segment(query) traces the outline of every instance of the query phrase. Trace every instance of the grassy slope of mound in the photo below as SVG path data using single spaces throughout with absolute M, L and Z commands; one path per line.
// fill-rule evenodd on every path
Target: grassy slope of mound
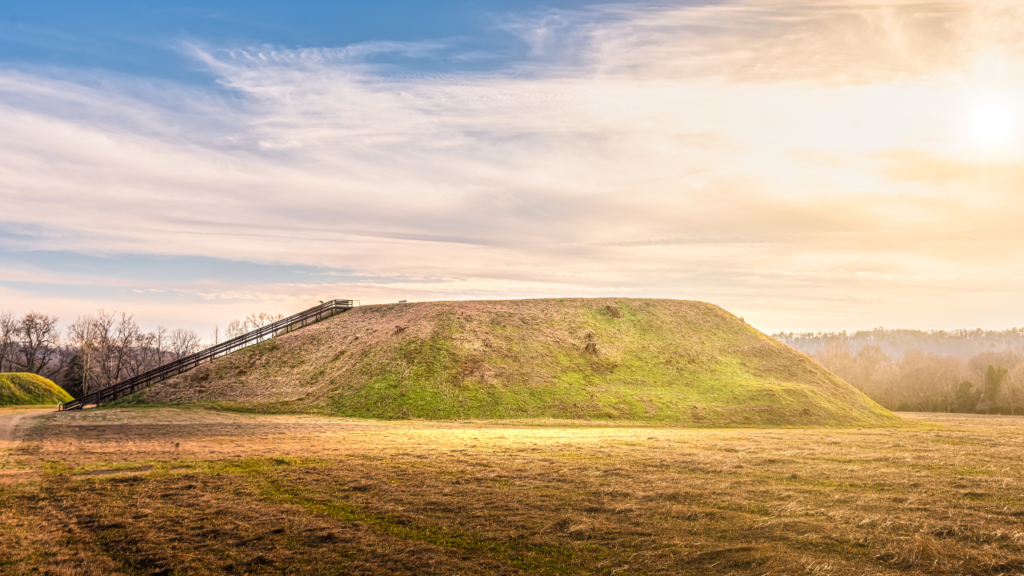
M 67 392 L 50 380 L 32 373 L 0 373 L 0 406 L 21 405 L 50 405 L 73 400 Z
M 150 403 L 212 401 L 258 410 L 313 411 L 353 417 L 455 419 L 575 418 L 637 420 L 699 426 L 821 425 L 866 426 L 893 424 L 895 417 L 806 356 L 761 333 L 719 307 L 701 302 L 643 299 L 546 299 L 540 300 L 444 302 L 364 306 L 321 323 L 238 352 L 149 389 L 130 401 Z

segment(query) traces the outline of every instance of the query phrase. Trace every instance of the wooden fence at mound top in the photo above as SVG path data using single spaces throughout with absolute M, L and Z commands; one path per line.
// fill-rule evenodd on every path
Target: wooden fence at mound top
M 94 392 L 87 394 L 61 405 L 60 410 L 79 410 L 89 405 L 96 406 L 113 401 L 136 392 L 156 383 L 196 367 L 203 363 L 244 348 L 317 322 L 353 308 L 358 305 L 358 301 L 336 299 L 321 304 L 317 306 L 267 325 L 193 354 L 179 359 Z

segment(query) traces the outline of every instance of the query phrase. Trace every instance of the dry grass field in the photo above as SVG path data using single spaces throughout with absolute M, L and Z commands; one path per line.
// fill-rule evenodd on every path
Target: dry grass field
M 705 430 L 566 422 L 380 422 L 309 416 L 239 414 L 193 409 L 150 408 L 100 410 L 63 414 L 25 410 L 0 410 L 0 572 L 7 574 L 750 574 L 1011 574 L 1024 572 L 1024 497 L 1021 460 L 1024 418 L 909 414 L 920 423 L 899 429 L 749 429 Z

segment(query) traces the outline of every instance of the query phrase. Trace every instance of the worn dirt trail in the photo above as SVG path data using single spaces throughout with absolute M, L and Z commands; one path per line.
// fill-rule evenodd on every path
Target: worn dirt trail
M 28 471 L 16 461 L 20 447 L 28 432 L 35 424 L 38 419 L 53 413 L 53 408 L 0 408 L 0 483 L 4 482 L 5 476 L 9 480 L 11 476 L 24 474 Z
M 34 421 L 44 415 L 53 413 L 53 408 L 33 408 L 31 409 L 0 409 L 0 446 L 4 446 L 4 443 L 16 445 L 20 443 L 28 429 L 30 429 Z

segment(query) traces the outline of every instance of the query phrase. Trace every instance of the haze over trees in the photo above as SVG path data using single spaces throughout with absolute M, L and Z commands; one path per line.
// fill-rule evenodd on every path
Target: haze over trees
M 20 372 L 33 373 L 51 379 L 75 397 L 91 392 L 201 350 L 208 345 L 232 338 L 281 318 L 264 312 L 251 314 L 242 320 L 233 320 L 223 332 L 215 327 L 209 342 L 204 342 L 200 335 L 193 330 L 181 328 L 171 329 L 161 326 L 150 332 L 143 331 L 130 313 L 99 310 L 94 314 L 81 315 L 62 329 L 58 317 L 33 311 L 19 317 L 10 312 L 0 311 L 0 372 Z
M 1016 414 L 1024 409 L 1024 327 L 998 331 L 973 330 L 927 331 L 876 328 L 870 331 L 827 333 L 777 333 L 773 337 L 810 355 L 825 367 L 889 409 L 902 411 L 967 412 L 1002 414 Z

